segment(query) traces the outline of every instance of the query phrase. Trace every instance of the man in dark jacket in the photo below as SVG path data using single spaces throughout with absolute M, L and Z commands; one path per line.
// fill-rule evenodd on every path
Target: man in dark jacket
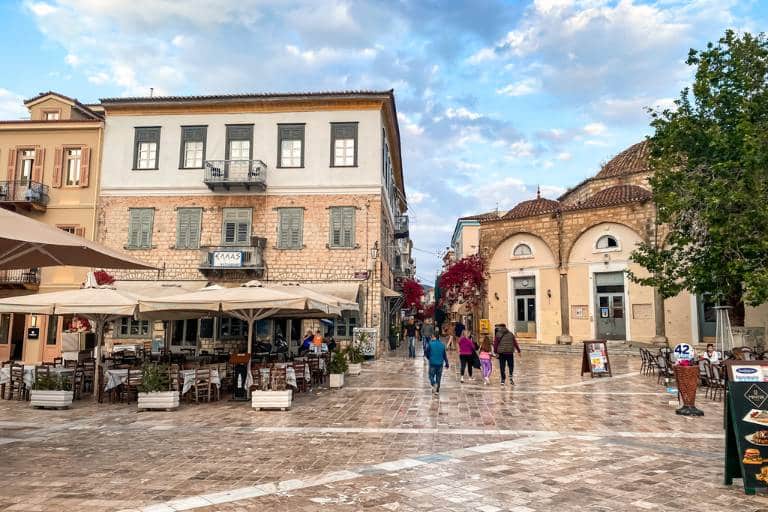
M 509 375 L 510 385 L 514 385 L 513 377 L 514 365 L 514 353 L 517 352 L 520 356 L 521 352 L 514 334 L 508 330 L 505 324 L 499 324 L 496 329 L 496 335 L 494 339 L 494 351 L 499 357 L 501 386 L 505 385 L 506 376 L 505 371 L 505 364 L 509 369 Z

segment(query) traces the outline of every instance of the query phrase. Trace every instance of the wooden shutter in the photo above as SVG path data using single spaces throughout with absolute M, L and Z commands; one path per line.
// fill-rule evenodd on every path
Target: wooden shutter
M 355 211 L 354 207 L 346 207 L 342 209 L 342 245 L 345 247 L 354 247 L 354 235 L 355 227 L 354 223 L 355 219 Z
M 330 245 L 333 247 L 340 247 L 342 244 L 342 233 L 343 229 L 342 214 L 342 208 L 336 207 L 331 207 L 330 230 Z
M 57 188 L 62 186 L 62 177 L 63 155 L 64 151 L 62 147 L 55 148 L 54 161 L 54 166 L 52 182 L 52 187 Z
M 81 150 L 80 177 L 80 187 L 88 187 L 89 183 L 90 156 L 91 151 L 89 147 L 82 147 Z
M 202 208 L 189 209 L 189 232 L 188 236 L 189 242 L 188 248 L 192 249 L 196 249 L 200 247 L 202 212 Z
M 83 227 L 75 227 L 74 232 L 74 234 L 81 237 L 85 237 L 85 228 Z
M 35 158 L 32 173 L 32 181 L 42 183 L 45 157 L 45 149 L 37 146 L 35 148 Z
M 286 242 L 285 248 L 298 249 L 302 247 L 303 229 L 302 230 L 303 218 L 303 210 L 299 208 L 289 208 L 284 210 L 285 214 L 285 221 L 283 222 L 286 228 L 285 242 Z M 281 233 L 281 239 L 283 239 L 283 233 Z
M 13 148 L 13 147 L 9 149 L 8 159 L 7 176 L 7 181 L 14 181 L 16 176 L 16 164 L 17 160 L 18 148 Z
M 288 210 L 282 209 L 279 212 L 279 225 L 278 229 L 279 231 L 278 235 L 279 239 L 278 243 L 278 247 L 284 249 L 289 247 L 289 242 L 290 238 L 289 231 L 289 219 Z
M 252 212 L 251 208 L 229 208 L 224 210 L 222 230 L 222 243 L 234 245 L 249 245 L 250 241 Z
M 189 216 L 186 209 L 179 209 L 177 212 L 177 222 L 176 245 L 178 249 L 188 248 L 189 242 Z
M 251 226 L 252 210 L 250 209 L 241 209 L 237 211 L 237 223 L 236 240 L 238 244 L 248 244 L 250 239 Z
M 201 216 L 201 208 L 183 208 L 178 210 L 177 215 L 177 237 L 176 248 L 196 249 L 199 248 Z
M 128 243 L 128 247 L 133 248 L 137 248 L 139 245 L 139 234 L 141 230 L 141 221 L 140 210 L 136 209 L 129 209 L 129 224 Z
M 154 210 L 149 208 L 141 209 L 140 208 L 141 216 L 140 222 L 141 224 L 139 242 L 140 247 L 145 248 L 151 248 Z

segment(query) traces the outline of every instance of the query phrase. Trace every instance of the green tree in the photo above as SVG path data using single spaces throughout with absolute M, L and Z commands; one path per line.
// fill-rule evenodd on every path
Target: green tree
M 730 30 L 715 44 L 709 43 L 703 51 L 690 50 L 686 63 L 696 69 L 693 86 L 683 90 L 673 109 L 652 112 L 651 167 L 654 173 L 650 181 L 657 209 L 657 223 L 667 225 L 659 233 L 669 230 L 667 238 L 643 244 L 632 254 L 632 260 L 649 270 L 650 277 L 630 276 L 637 282 L 656 287 L 664 297 L 672 297 L 684 289 L 696 294 L 709 293 L 720 305 L 741 301 L 754 305 L 765 302 L 768 297 L 768 44 L 765 35 L 737 34 Z

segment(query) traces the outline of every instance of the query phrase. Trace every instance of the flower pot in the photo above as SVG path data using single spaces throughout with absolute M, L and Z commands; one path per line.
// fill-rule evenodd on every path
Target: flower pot
M 138 410 L 148 410 L 153 409 L 170 410 L 177 409 L 179 406 L 180 397 L 178 391 L 164 391 L 160 392 L 138 393 Z
M 344 374 L 332 374 L 334 373 L 330 374 L 329 382 L 330 388 L 342 388 L 344 384 Z
M 51 390 L 30 390 L 30 405 L 33 407 L 68 408 L 72 403 L 74 394 L 73 391 Z
M 276 409 L 285 410 L 291 408 L 292 398 L 292 390 L 288 389 L 283 391 L 263 391 L 255 390 L 251 392 L 252 406 L 253 408 L 258 410 L 263 409 Z
M 674 371 L 680 396 L 683 402 L 683 407 L 676 410 L 676 414 L 688 416 L 704 416 L 703 412 L 695 407 L 695 403 L 696 393 L 699 382 L 699 366 L 683 366 L 675 365 Z
M 348 374 L 356 376 L 356 375 L 360 375 L 362 370 L 362 363 L 349 363 L 348 368 Z

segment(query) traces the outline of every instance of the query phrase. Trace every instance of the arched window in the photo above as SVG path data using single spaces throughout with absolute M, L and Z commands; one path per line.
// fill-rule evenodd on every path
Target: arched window
M 604 250 L 618 248 L 619 246 L 618 242 L 614 236 L 608 235 L 602 235 L 597 241 L 596 245 L 596 249 L 600 249 Z
M 524 243 L 520 243 L 514 248 L 513 253 L 513 257 L 523 257 L 532 256 L 532 250 L 530 246 Z

